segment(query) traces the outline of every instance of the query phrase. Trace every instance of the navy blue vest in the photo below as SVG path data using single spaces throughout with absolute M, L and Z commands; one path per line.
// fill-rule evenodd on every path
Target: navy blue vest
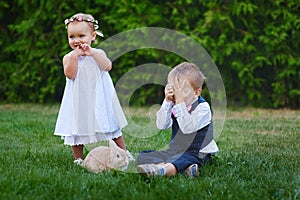
M 172 152 L 180 153 L 188 151 L 191 152 L 198 154 L 200 149 L 201 149 L 211 142 L 213 139 L 213 127 L 212 122 L 208 125 L 200 129 L 193 133 L 189 134 L 183 134 L 179 127 L 177 120 L 172 113 L 172 118 L 173 122 L 172 127 L 172 136 L 169 144 L 169 148 L 173 151 Z M 207 102 L 205 100 L 205 99 L 200 96 L 199 96 L 198 100 L 193 103 L 189 113 L 193 112 L 197 106 L 201 103 Z

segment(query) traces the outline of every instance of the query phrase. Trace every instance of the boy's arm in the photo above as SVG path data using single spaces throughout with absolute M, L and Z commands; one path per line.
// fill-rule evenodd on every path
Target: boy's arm
M 188 111 L 186 106 L 184 102 L 178 104 L 173 107 L 176 114 L 177 119 L 179 126 L 181 130 L 184 134 L 188 134 L 193 133 L 211 123 L 211 113 L 209 105 L 207 102 L 202 103 L 198 105 L 195 109 L 195 110 L 190 113 Z
M 172 111 L 173 102 L 167 102 L 165 99 L 160 109 L 159 110 L 156 114 L 157 118 L 156 119 L 156 124 L 158 129 L 163 130 L 161 129 L 166 129 L 170 128 L 173 122 L 171 117 Z

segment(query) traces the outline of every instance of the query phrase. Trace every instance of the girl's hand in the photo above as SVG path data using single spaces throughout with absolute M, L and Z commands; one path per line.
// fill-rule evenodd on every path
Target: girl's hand
M 84 53 L 83 49 L 80 48 L 80 46 L 77 46 L 76 49 L 73 50 L 72 54 L 77 58 L 80 56 L 84 56 L 85 55 L 85 51 Z
M 165 98 L 167 102 L 175 101 L 174 94 L 174 90 L 173 85 L 169 84 L 167 84 L 164 91 L 165 93 Z
M 89 46 L 91 45 L 85 44 L 81 44 L 80 47 L 80 49 L 84 50 L 83 51 L 85 56 L 92 56 L 93 54 L 93 49 Z

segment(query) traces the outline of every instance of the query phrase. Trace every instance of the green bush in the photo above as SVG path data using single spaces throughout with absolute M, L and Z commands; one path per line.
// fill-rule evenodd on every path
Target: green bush
M 49 1 L 15 0 L 11 1 L 0 2 L 1 34 L 0 44 L 2 49 L 0 68 L 0 102 L 59 102 L 63 92 L 65 81 L 62 69 L 62 56 L 70 50 L 64 26 L 63 20 L 78 12 L 85 12 L 90 13 L 100 20 L 100 27 L 106 38 L 130 29 L 144 27 L 162 27 L 178 31 L 189 36 L 201 44 L 209 53 L 219 68 L 225 84 L 228 102 L 233 105 L 249 105 L 261 107 L 281 107 L 300 108 L 300 60 L 299 56 L 300 30 L 299 10 L 300 4 L 293 0 L 259 1 L 205 1 L 201 2 L 189 0 L 171 1 L 144 1 L 140 2 L 136 0 L 120 1 L 83 0 L 72 1 L 68 0 L 56 3 Z M 180 57 L 160 50 L 148 49 L 129 53 L 117 59 L 111 72 L 114 82 L 133 67 L 149 62 L 156 62 L 171 66 L 175 65 L 182 61 Z M 161 93 L 155 85 L 150 85 L 136 94 L 131 104 L 142 105 L 157 101 L 157 95 Z

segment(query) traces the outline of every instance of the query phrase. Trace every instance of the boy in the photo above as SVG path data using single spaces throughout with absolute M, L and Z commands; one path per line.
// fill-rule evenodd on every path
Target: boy
M 138 165 L 137 170 L 139 174 L 144 175 L 148 177 L 157 175 L 170 176 L 174 176 L 178 173 L 183 173 L 190 177 L 198 177 L 198 168 L 204 164 L 208 163 L 211 159 L 211 154 L 218 151 L 218 147 L 213 139 L 212 116 L 209 104 L 200 96 L 205 77 L 195 64 L 191 63 L 183 62 L 170 71 L 168 78 L 168 83 L 165 88 L 165 99 L 160 109 L 157 113 L 157 120 L 156 122 L 158 129 L 166 129 L 172 127 L 172 136 L 167 150 L 163 151 L 143 151 L 137 158 Z

